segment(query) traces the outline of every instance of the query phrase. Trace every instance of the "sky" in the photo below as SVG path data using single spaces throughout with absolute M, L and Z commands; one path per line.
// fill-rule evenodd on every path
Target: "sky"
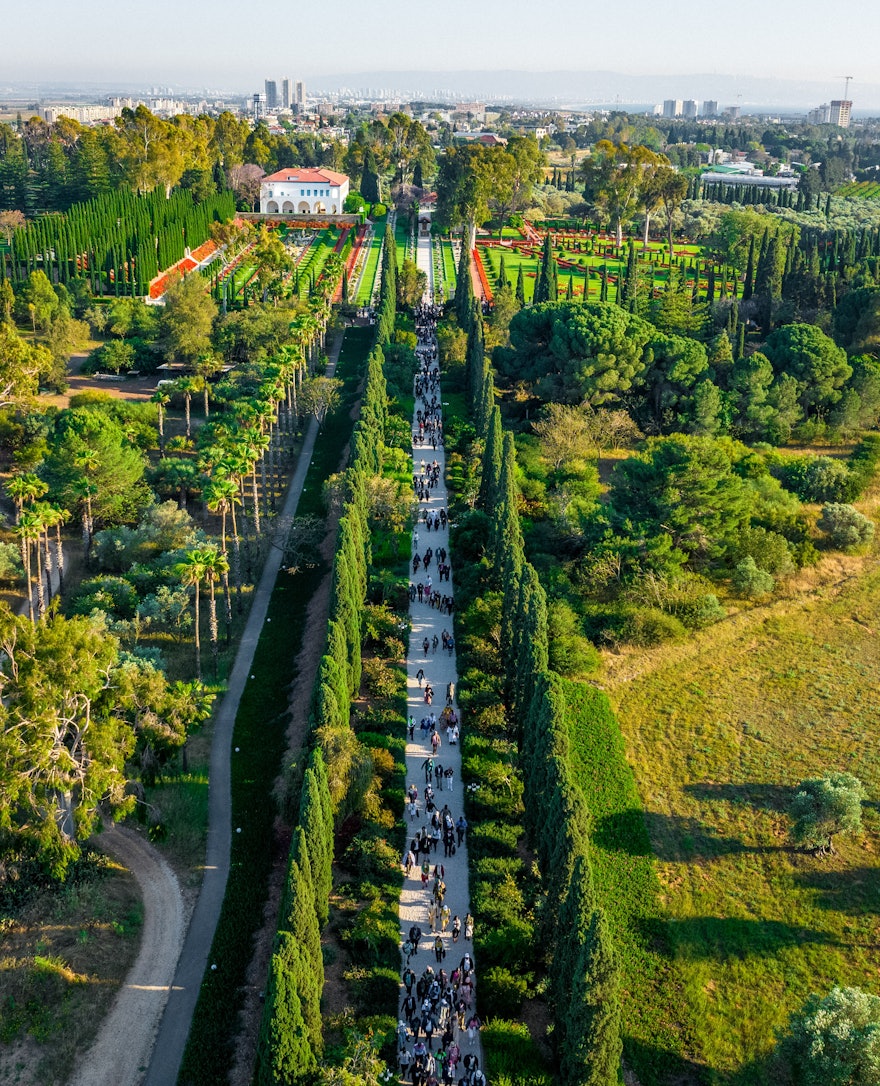
M 854 76 L 850 95 L 858 107 L 858 85 L 880 84 L 880 2 L 857 0 L 838 6 L 825 0 L 726 0 L 720 3 L 644 0 L 558 0 L 552 5 L 531 0 L 450 0 L 434 5 L 388 0 L 372 5 L 359 0 L 338 0 L 335 5 L 298 0 L 291 4 L 245 4 L 238 0 L 214 0 L 209 4 L 185 0 L 119 0 L 112 4 L 90 0 L 42 0 L 37 10 L 11 0 L 0 0 L 0 38 L 8 42 L 0 60 L 0 85 L 11 82 L 138 82 L 249 91 L 261 89 L 263 79 L 380 70 L 604 70 L 636 75 L 707 73 L 817 81 L 828 85 L 828 96 L 843 94 L 843 75 Z M 682 87 L 682 97 L 700 97 L 699 88 Z M 278 13 L 260 28 L 262 12 Z

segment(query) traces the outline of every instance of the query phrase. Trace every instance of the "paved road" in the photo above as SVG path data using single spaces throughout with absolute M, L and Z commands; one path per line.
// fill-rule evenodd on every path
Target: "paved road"
M 429 737 L 419 729 L 419 721 L 432 711 L 439 717 L 446 703 L 447 683 L 458 684 L 456 655 L 442 650 L 442 630 L 453 633 L 453 617 L 416 600 L 410 605 L 411 633 L 407 659 L 408 714 L 416 720 L 413 740 L 406 743 L 407 789 L 413 783 L 419 790 L 419 814 L 414 819 L 407 808 L 408 840 L 427 822 L 423 794 L 426 777 L 424 762 L 433 755 Z M 423 890 L 418 867 L 404 880 L 399 909 L 402 942 L 412 925 L 418 925 L 424 934 L 410 965 L 418 977 L 429 964 L 436 972 L 443 967 L 450 974 L 466 952 L 473 955 L 473 942 L 464 938 L 464 919 L 470 911 L 467 838 L 452 857 L 445 858 L 442 843 L 431 856 L 431 863 L 445 865 L 446 900 L 452 917 L 459 916 L 463 933 L 453 945 L 451 931 L 432 930 L 428 917 L 432 882 Z M 463 812 L 460 745 L 448 743 L 445 729 L 440 729 L 441 745 L 434 760 L 453 770 L 451 789 L 434 781 L 435 803 L 440 810 L 447 803 L 455 821 Z M 436 460 L 440 469 L 440 482 L 430 493 L 430 500 L 419 503 L 419 509 L 434 513 L 447 507 L 444 449 L 413 444 L 413 471 L 418 475 L 423 461 L 428 465 Z M 412 553 L 449 548 L 449 527 L 428 531 L 423 521 L 415 527 Z M 418 237 L 416 265 L 428 275 L 426 302 L 432 298 L 433 280 L 430 237 Z M 472 1052 L 483 1058 L 478 1033 L 472 1042 L 465 1031 L 455 1031 L 462 1055 Z M 427 572 L 442 595 L 452 595 L 451 583 L 439 582 L 436 556 Z M 432 706 L 425 704 L 424 689 L 415 675 L 421 669 L 435 692 Z M 444 943 L 445 959 L 437 963 L 433 942 L 439 932 Z M 441 643 L 425 652 L 423 643 L 426 636 L 431 644 L 435 636 Z M 425 581 L 422 569 L 412 579 Z M 448 553 L 447 564 L 453 564 Z M 452 706 L 458 711 L 456 699 Z
M 172 1086 L 176 1082 L 210 949 L 223 901 L 229 871 L 231 824 L 230 745 L 239 702 L 250 674 L 254 655 L 281 562 L 288 528 L 295 515 L 318 433 L 317 423 L 313 419 L 307 431 L 300 456 L 279 517 L 260 581 L 255 590 L 251 608 L 225 694 L 215 719 L 210 766 L 209 817 L 204 879 L 173 979 L 169 986 L 167 1001 L 146 1078 L 116 1079 L 114 1086 L 137 1086 L 142 1081 L 148 1086 Z M 342 342 L 340 336 L 330 349 L 327 375 L 333 377 Z M 129 1022 L 129 1029 L 138 1029 L 137 1022 Z

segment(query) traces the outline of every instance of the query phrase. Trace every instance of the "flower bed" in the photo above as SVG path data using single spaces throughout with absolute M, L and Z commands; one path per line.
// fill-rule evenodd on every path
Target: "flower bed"
M 491 304 L 493 297 L 493 293 L 490 287 L 479 251 L 475 248 L 472 252 L 474 262 L 482 290 L 484 299 Z

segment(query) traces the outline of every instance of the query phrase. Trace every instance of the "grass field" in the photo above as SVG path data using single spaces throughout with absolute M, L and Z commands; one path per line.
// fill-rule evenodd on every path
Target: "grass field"
M 751 1086 L 773 1081 L 763 1063 L 775 1032 L 808 995 L 844 982 L 876 991 L 880 957 L 880 816 L 880 690 L 878 686 L 880 607 L 880 563 L 870 558 L 862 572 L 808 597 L 750 613 L 698 636 L 687 645 L 658 650 L 641 674 L 623 675 L 605 684 L 617 710 L 645 811 L 669 923 L 671 950 L 694 1025 L 698 1062 L 708 1065 L 709 1081 Z M 863 838 L 837 840 L 837 856 L 821 857 L 795 852 L 788 846 L 786 810 L 798 781 L 833 770 L 848 770 L 863 780 L 869 793 Z

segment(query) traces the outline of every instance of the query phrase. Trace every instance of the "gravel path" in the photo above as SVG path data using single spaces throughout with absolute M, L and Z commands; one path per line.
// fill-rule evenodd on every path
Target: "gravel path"
M 69 1086 L 122 1086 L 140 1081 L 149 1058 L 159 1020 L 165 1006 L 183 940 L 185 921 L 185 909 L 177 878 L 168 864 L 153 846 L 132 830 L 115 826 L 101 833 L 99 844 L 132 873 L 138 884 L 143 902 L 143 922 L 140 951 L 93 1045 L 83 1056 Z

